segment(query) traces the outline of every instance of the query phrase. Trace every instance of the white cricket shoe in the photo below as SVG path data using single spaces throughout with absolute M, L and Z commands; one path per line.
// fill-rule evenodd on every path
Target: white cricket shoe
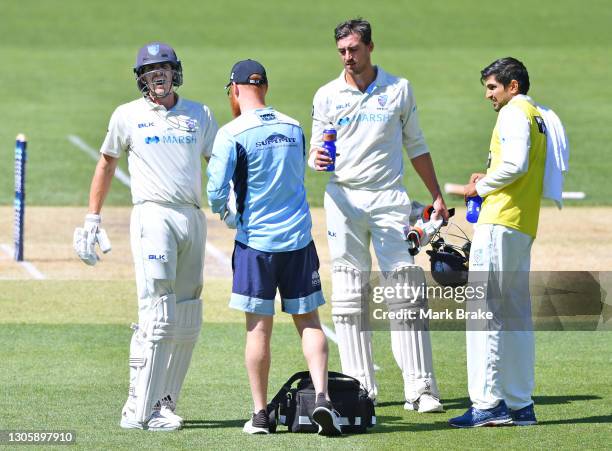
M 183 418 L 175 413 L 176 408 L 176 404 L 169 396 L 161 400 L 160 414 L 165 417 L 172 421 L 180 423 L 182 427 L 184 422 Z
M 146 429 L 150 431 L 161 432 L 166 432 L 175 431 L 181 428 L 181 423 L 170 419 L 162 415 L 160 411 L 154 411 L 152 415 L 147 423 Z
M 174 431 L 181 428 L 181 423 L 169 419 L 161 415 L 160 411 L 154 411 L 153 413 L 147 422 L 141 423 L 134 418 L 133 412 L 128 409 L 124 408 L 119 426 L 124 429 L 135 429 L 155 431 Z
M 417 411 L 420 413 L 426 413 L 443 412 L 444 410 L 443 406 L 439 399 L 428 393 L 423 393 L 417 400 L 413 402 L 407 401 L 404 405 L 404 410 Z

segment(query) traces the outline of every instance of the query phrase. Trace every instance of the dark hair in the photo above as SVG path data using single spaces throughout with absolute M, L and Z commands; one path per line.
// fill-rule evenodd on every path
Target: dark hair
M 505 87 L 507 87 L 512 80 L 516 80 L 519 85 L 519 94 L 525 94 L 529 91 L 530 85 L 528 71 L 521 61 L 511 57 L 505 57 L 495 61 L 486 67 L 481 72 L 481 83 L 484 83 L 485 79 L 492 75 L 494 75 L 497 81 Z
M 371 27 L 370 23 L 366 20 L 362 18 L 356 18 L 344 22 L 338 25 L 335 29 L 334 33 L 336 42 L 354 33 L 359 35 L 362 42 L 368 46 L 371 42 Z

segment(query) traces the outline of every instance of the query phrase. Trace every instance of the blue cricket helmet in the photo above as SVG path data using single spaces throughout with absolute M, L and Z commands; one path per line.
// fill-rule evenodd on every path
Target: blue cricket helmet
M 471 246 L 471 241 L 466 236 L 451 235 L 460 238 L 466 242 L 461 246 L 454 245 L 445 242 L 443 238 L 438 233 L 438 237 L 435 241 L 430 242 L 432 249 L 425 252 L 430 256 L 431 271 L 433 279 L 441 286 L 457 287 L 466 285 L 468 281 L 469 271 L 469 258 Z M 459 229 L 463 233 L 459 226 L 455 226 Z
M 135 65 L 133 69 L 136 77 L 138 88 L 144 94 L 148 93 L 148 88 L 141 77 L 144 73 L 143 68 L 148 65 L 159 63 L 169 63 L 173 70 L 173 77 L 172 81 L 173 85 L 177 87 L 183 85 L 183 80 L 182 65 L 173 48 L 167 44 L 158 41 L 154 41 L 145 45 L 138 51 Z

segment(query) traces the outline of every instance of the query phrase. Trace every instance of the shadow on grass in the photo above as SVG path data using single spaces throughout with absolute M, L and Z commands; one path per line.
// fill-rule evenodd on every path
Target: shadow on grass
M 603 399 L 601 397 L 594 395 L 552 395 L 548 396 L 537 396 L 533 397 L 536 409 L 538 405 L 549 405 L 570 404 L 574 402 L 597 400 Z M 458 397 L 460 398 L 442 399 L 445 409 L 449 410 L 454 409 L 466 409 L 470 407 L 471 403 L 468 397 Z M 398 405 L 403 403 L 384 403 L 387 405 Z
M 245 422 L 245 419 L 238 419 L 236 420 L 185 420 L 183 425 L 183 429 L 192 429 L 225 428 L 242 428 Z
M 570 418 L 557 420 L 539 421 L 538 424 L 541 425 L 567 424 L 574 424 L 597 423 L 612 423 L 612 415 L 601 415 L 599 416 L 595 416 L 580 418 Z

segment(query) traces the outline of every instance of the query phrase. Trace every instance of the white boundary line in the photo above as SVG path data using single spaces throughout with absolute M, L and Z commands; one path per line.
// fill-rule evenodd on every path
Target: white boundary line
M 16 262 L 20 265 L 29 273 L 31 277 L 38 280 L 43 280 L 47 277 L 40 271 L 31 263 L 26 261 Z M 9 245 L 5 244 L 0 244 L 0 249 L 7 255 L 13 259 L 13 249 Z M 13 280 L 11 279 L 2 279 L 5 280 Z
M 69 134 L 67 137 L 68 141 L 77 147 L 96 161 L 99 159 L 99 152 L 98 152 L 77 135 Z M 223 251 L 206 241 L 206 251 L 221 264 L 227 266 L 231 266 L 231 260 Z M 131 185 L 131 181 L 129 176 L 118 167 L 115 172 L 115 177 L 129 189 Z

